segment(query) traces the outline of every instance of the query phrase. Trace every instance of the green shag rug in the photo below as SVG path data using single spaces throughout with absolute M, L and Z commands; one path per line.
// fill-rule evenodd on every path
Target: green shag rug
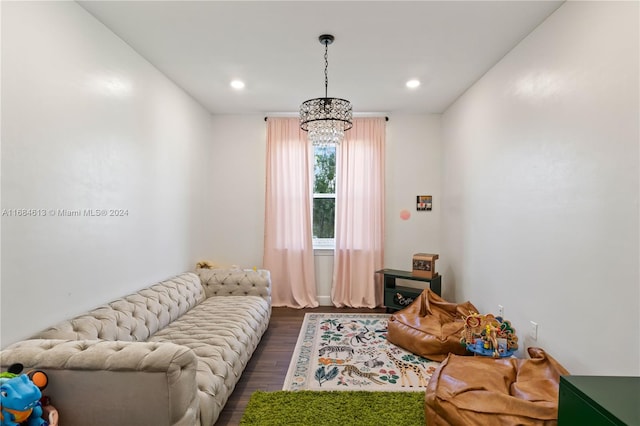
M 270 392 L 258 391 L 253 393 L 241 421 L 240 425 L 286 425 L 343 426 L 347 425 L 368 426 L 390 425 L 417 426 L 425 426 L 424 405 L 424 392 L 381 392 L 359 391 L 280 391 Z

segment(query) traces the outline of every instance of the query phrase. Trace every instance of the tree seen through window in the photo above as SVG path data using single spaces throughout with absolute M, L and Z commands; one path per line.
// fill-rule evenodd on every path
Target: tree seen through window
M 314 194 L 313 203 L 313 236 L 314 240 L 323 239 L 334 239 L 335 211 L 335 195 L 336 173 L 336 151 L 335 146 L 318 146 L 314 148 L 314 185 L 313 190 Z

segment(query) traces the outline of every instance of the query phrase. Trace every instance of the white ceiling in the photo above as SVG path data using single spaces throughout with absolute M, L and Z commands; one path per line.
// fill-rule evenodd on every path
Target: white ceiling
M 324 47 L 318 40 L 319 34 L 332 33 L 337 40 L 329 47 L 329 96 L 347 98 L 353 103 L 354 113 L 373 112 L 441 113 L 512 48 L 561 5 L 562 1 L 539 1 L 181 1 L 79 1 L 81 5 L 211 112 L 219 114 L 295 112 L 303 100 L 324 95 Z M 242 79 L 246 84 L 245 90 L 237 91 L 229 86 L 231 79 Z M 423 82 L 418 89 L 407 89 L 404 83 L 413 77 Z

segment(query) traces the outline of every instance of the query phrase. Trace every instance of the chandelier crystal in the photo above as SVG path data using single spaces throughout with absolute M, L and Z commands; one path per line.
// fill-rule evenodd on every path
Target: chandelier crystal
M 302 130 L 307 131 L 309 140 L 315 145 L 323 146 L 341 143 L 344 137 L 344 132 L 352 128 L 352 108 L 351 103 L 347 100 L 339 98 L 331 98 L 327 97 L 328 87 L 328 45 L 332 43 L 335 38 L 331 35 L 321 35 L 318 40 L 325 45 L 325 97 L 311 99 L 303 102 L 300 108 L 300 126 Z

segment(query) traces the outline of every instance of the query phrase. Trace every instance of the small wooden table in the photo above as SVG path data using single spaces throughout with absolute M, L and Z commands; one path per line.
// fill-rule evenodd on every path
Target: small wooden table
M 414 299 L 422 293 L 427 286 L 420 288 L 416 288 L 396 285 L 396 279 L 402 279 L 425 282 L 428 283 L 428 287 L 439 296 L 441 295 L 441 274 L 431 278 L 426 278 L 414 276 L 411 271 L 398 270 L 392 269 L 383 269 L 375 272 L 383 274 L 384 290 L 384 305 L 387 309 L 387 312 L 403 309 L 405 307 L 397 303 L 395 299 L 396 294 L 400 294 L 405 298 L 410 298 Z

